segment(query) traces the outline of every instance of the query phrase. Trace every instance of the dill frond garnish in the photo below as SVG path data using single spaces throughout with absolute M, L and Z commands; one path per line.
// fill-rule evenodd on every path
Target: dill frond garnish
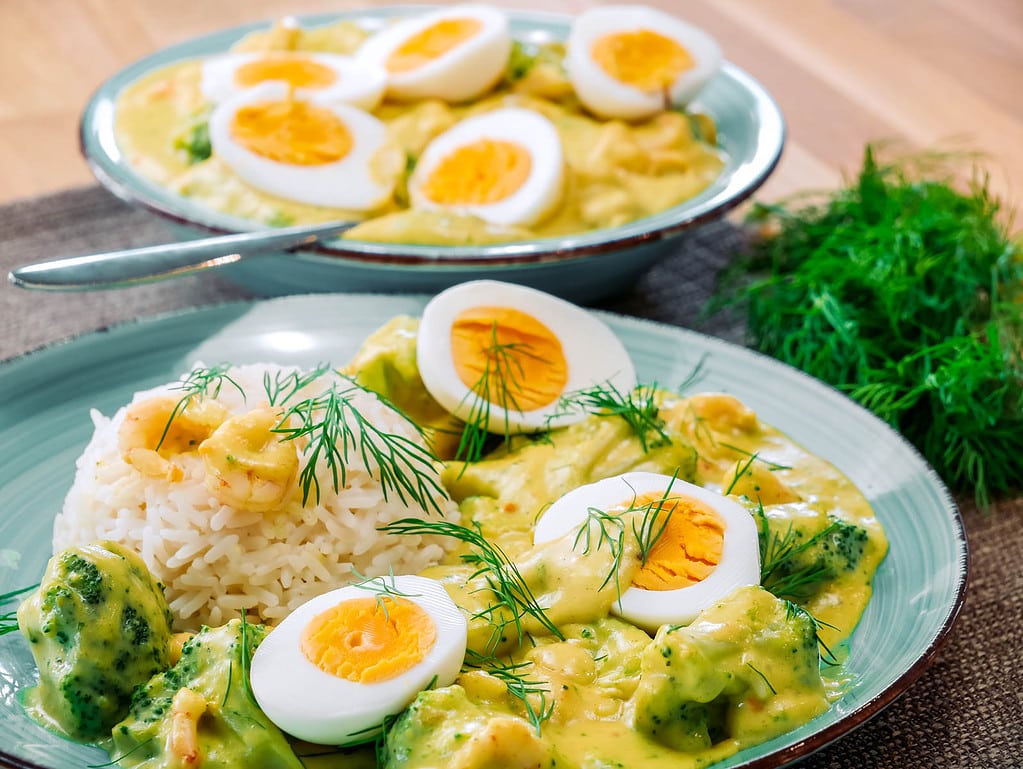
M 598 589 L 602 590 L 614 578 L 617 594 L 620 598 L 622 593 L 619 577 L 621 562 L 626 548 L 625 536 L 626 538 L 625 525 L 620 514 L 606 512 L 590 506 L 587 510 L 587 516 L 573 542 L 573 549 L 578 549 L 582 545 L 580 552 L 586 555 L 606 544 L 612 559 L 611 567 Z M 595 526 L 596 532 L 596 540 L 594 543 L 591 531 Z
M 352 572 L 359 581 L 355 582 L 353 586 L 374 594 L 376 601 L 376 609 L 382 612 L 385 618 L 390 619 L 385 598 L 412 598 L 417 597 L 421 594 L 402 592 L 397 586 L 394 573 L 390 571 L 388 576 L 372 577 L 365 576 L 353 567 Z
M 181 381 L 175 384 L 172 389 L 185 392 L 173 408 L 164 427 L 159 440 L 156 445 L 156 450 L 160 449 L 176 417 L 186 408 L 193 398 L 201 399 L 208 396 L 214 398 L 218 398 L 225 383 L 232 384 L 241 395 L 244 401 L 245 395 L 244 390 L 227 373 L 232 366 L 228 363 L 221 363 L 211 367 L 199 367 L 194 369 Z
M 17 615 L 17 611 L 13 610 L 0 614 L 0 636 L 19 630 Z M 36 589 L 40 585 L 36 584 L 31 586 L 0 594 L 0 606 L 5 605 L 19 596 Z
M 746 664 L 764 683 L 773 695 L 777 695 L 777 691 L 763 672 L 758 669 L 752 663 L 748 662 Z
M 547 682 L 531 679 L 524 674 L 522 669 L 532 667 L 532 663 L 527 661 L 515 663 L 502 661 L 493 657 L 486 657 L 470 651 L 466 656 L 465 667 L 478 669 L 500 680 L 510 695 L 521 701 L 526 712 L 527 719 L 539 737 L 541 733 L 542 724 L 550 718 L 554 709 L 554 702 L 548 702 L 547 697 L 551 692 Z M 534 706 L 531 695 L 538 695 L 539 707 Z
M 540 605 L 519 569 L 499 545 L 488 540 L 483 534 L 479 524 L 474 522 L 472 528 L 445 521 L 406 518 L 397 520 L 379 528 L 382 532 L 400 535 L 431 535 L 452 537 L 468 545 L 472 551 L 461 556 L 464 562 L 476 566 L 477 570 L 470 575 L 469 580 L 482 578 L 495 602 L 472 616 L 490 620 L 494 627 L 493 642 L 498 643 L 508 626 L 513 626 L 519 643 L 526 637 L 523 620 L 528 616 L 561 641 L 565 637 Z
M 671 444 L 671 440 L 664 428 L 664 422 L 659 417 L 659 408 L 655 398 L 658 389 L 656 384 L 640 385 L 626 393 L 621 392 L 609 380 L 591 387 L 565 394 L 559 401 L 559 413 L 550 418 L 577 410 L 599 416 L 617 416 L 624 420 L 638 439 L 644 453 L 655 447 Z
M 832 666 L 839 664 L 839 660 L 822 639 L 820 631 L 824 628 L 836 629 L 833 625 L 820 621 L 806 609 L 798 604 L 788 600 L 783 599 L 786 609 L 786 618 L 791 621 L 794 617 L 803 616 L 811 622 L 818 647 L 820 651 L 820 659 L 825 665 Z
M 726 497 L 731 494 L 735 487 L 757 459 L 757 453 L 748 454 L 746 461 L 741 463 L 736 466 L 733 476 L 727 487 L 724 489 L 723 493 Z
M 484 351 L 485 364 L 479 377 L 473 384 L 463 403 L 469 401 L 469 409 L 454 458 L 469 463 L 478 461 L 483 455 L 489 434 L 493 407 L 499 408 L 503 415 L 503 437 L 506 442 L 512 433 L 508 416 L 509 411 L 522 411 L 514 394 L 521 391 L 525 374 L 523 360 L 527 359 L 542 363 L 549 363 L 545 359 L 531 351 L 528 344 L 521 342 L 501 343 L 498 338 L 498 324 L 494 322 L 491 328 L 490 340 Z
M 295 370 L 286 372 L 282 371 L 277 371 L 272 379 L 268 370 L 263 376 L 263 385 L 270 406 L 284 405 L 302 389 L 331 370 L 330 363 L 320 363 L 308 372 L 302 372 Z
M 308 439 L 304 452 L 306 462 L 299 475 L 303 505 L 312 497 L 319 502 L 321 490 L 316 466 L 322 458 L 331 476 L 333 489 L 337 491 L 347 483 L 347 464 L 357 455 L 380 483 L 384 499 L 394 493 L 403 504 L 415 503 L 425 510 L 442 511 L 438 499 L 446 496 L 434 468 L 435 457 L 431 451 L 408 437 L 381 429 L 364 416 L 355 405 L 354 398 L 361 393 L 368 393 L 391 409 L 395 407 L 347 377 L 343 377 L 322 393 L 291 405 L 273 431 L 283 436 L 282 440 Z
M 1019 487 L 1023 472 L 1023 252 L 999 219 L 999 204 L 988 192 L 986 179 L 979 176 L 965 192 L 958 189 L 929 156 L 882 164 L 868 145 L 859 174 L 847 186 L 810 205 L 758 205 L 753 214 L 775 234 L 759 240 L 722 275 L 710 311 L 737 304 L 745 307 L 750 345 L 831 384 L 879 416 L 912 442 L 954 491 L 972 491 L 979 505 L 986 509 L 992 497 Z

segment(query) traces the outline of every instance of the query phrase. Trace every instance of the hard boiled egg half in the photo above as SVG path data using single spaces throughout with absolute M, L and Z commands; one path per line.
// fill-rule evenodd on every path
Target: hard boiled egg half
M 521 108 L 503 108 L 463 120 L 433 140 L 419 158 L 408 185 L 412 207 L 431 210 L 448 210 L 473 215 L 494 225 L 528 225 L 536 223 L 550 213 L 561 199 L 564 165 L 561 141 L 556 129 L 546 117 L 534 111 Z
M 365 42 L 356 53 L 360 60 L 384 68 L 388 74 L 387 96 L 403 100 L 435 98 L 453 102 L 465 101 L 478 97 L 495 85 L 505 72 L 511 49 L 511 41 L 507 18 L 501 11 L 487 6 L 466 4 L 446 8 L 403 19 L 385 28 Z
M 609 385 L 625 393 L 635 387 L 636 377 L 632 361 L 618 337 L 597 317 L 563 300 L 531 288 L 494 281 L 472 281 L 445 290 L 432 299 L 424 309 L 417 337 L 417 364 L 425 387 L 441 405 L 464 421 L 484 424 L 490 432 L 510 434 L 566 425 L 586 416 L 559 403 L 563 395 L 596 385 Z
M 219 103 L 248 89 L 266 82 L 280 82 L 290 87 L 297 98 L 315 98 L 322 103 L 347 103 L 365 110 L 372 110 L 381 102 L 386 85 L 387 74 L 381 67 L 339 55 L 292 51 L 271 51 L 273 52 L 227 54 L 206 59 L 202 65 L 200 87 L 205 98 L 214 103 Z
M 738 503 L 702 487 L 662 474 L 635 472 L 604 479 L 570 491 L 547 508 L 536 524 L 533 542 L 540 543 L 581 531 L 582 526 L 593 526 L 590 516 L 593 509 L 622 519 L 626 537 L 644 536 L 650 545 L 646 559 L 611 609 L 614 613 L 653 633 L 663 624 L 689 624 L 703 611 L 739 587 L 760 584 L 759 540 L 756 524 L 750 513 Z
M 381 207 L 390 199 L 402 169 L 389 161 L 391 153 L 384 152 L 388 144 L 385 126 L 375 116 L 345 104 L 330 104 L 296 97 L 286 83 L 266 82 L 229 98 L 215 108 L 208 123 L 212 150 L 242 179 L 263 192 L 307 204 L 366 212 Z
M 720 68 L 722 57 L 718 44 L 704 31 L 664 12 L 645 6 L 620 5 L 593 8 L 581 14 L 573 23 L 567 42 L 565 66 L 577 96 L 587 109 L 603 118 L 643 119 L 672 106 L 689 102 Z
M 252 692 L 267 717 L 288 734 L 313 743 L 338 745 L 370 740 L 386 717 L 404 710 L 423 689 L 451 684 L 460 671 L 466 648 L 468 623 L 439 582 L 418 576 L 395 576 L 378 578 L 323 594 L 301 606 L 270 632 L 253 655 L 250 671 Z

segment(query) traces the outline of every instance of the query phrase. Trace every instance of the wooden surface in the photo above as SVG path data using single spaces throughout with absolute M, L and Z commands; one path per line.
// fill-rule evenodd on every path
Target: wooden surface
M 855 170 L 865 141 L 897 141 L 910 148 L 953 148 L 983 151 L 992 189 L 1013 208 L 1023 200 L 1023 32 L 1023 3 L 1013 0 L 649 0 L 706 28 L 719 39 L 727 57 L 759 78 L 780 102 L 790 129 L 784 161 L 761 195 L 770 199 L 796 190 L 834 185 L 844 171 Z M 77 116 L 91 92 L 117 69 L 159 48 L 225 26 L 283 15 L 389 4 L 343 0 L 139 0 L 0 0 L 0 137 L 0 203 L 92 181 L 88 169 L 78 155 Z M 598 0 L 492 0 L 504 7 L 570 12 L 599 4 Z

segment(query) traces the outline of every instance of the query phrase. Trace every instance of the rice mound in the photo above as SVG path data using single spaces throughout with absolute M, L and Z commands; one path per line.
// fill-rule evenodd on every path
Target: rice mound
M 221 504 L 206 488 L 204 460 L 192 451 L 173 458 L 184 474 L 177 482 L 147 477 L 125 461 L 118 447 L 118 431 L 128 407 L 123 407 L 110 419 L 93 409 L 94 435 L 78 460 L 75 479 L 54 525 L 53 552 L 103 539 L 116 541 L 138 552 L 158 580 L 163 581 L 177 629 L 195 629 L 202 625 L 218 626 L 244 612 L 274 624 L 312 597 L 356 580 L 358 575 L 374 576 L 417 572 L 439 561 L 451 543 L 450 538 L 383 534 L 376 529 L 384 524 L 405 517 L 458 520 L 456 504 L 444 496 L 436 500 L 443 513 L 404 503 L 391 491 L 386 498 L 372 467 L 367 468 L 356 450 L 346 460 L 346 485 L 335 493 L 330 472 L 322 459 L 315 468 L 320 484 L 319 503 L 313 494 L 304 507 L 298 485 L 279 509 L 265 514 Z M 225 381 L 216 399 L 233 415 L 267 403 L 263 377 L 297 370 L 268 363 L 234 367 L 227 373 L 246 395 Z M 371 394 L 359 392 L 353 399 L 360 413 L 378 427 L 422 443 L 422 437 L 406 418 Z M 337 379 L 329 373 L 310 384 L 287 403 L 315 396 Z M 132 403 L 163 393 L 181 398 L 179 382 L 136 393 Z

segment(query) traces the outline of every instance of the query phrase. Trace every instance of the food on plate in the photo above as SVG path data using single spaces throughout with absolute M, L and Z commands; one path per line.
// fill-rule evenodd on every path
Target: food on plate
M 466 650 L 467 622 L 440 582 L 404 574 L 368 580 L 320 595 L 296 610 L 271 632 L 252 658 L 251 676 L 253 695 L 267 716 L 286 733 L 317 744 L 341 744 L 374 736 L 387 718 L 407 707 L 421 690 L 449 686 L 461 670 Z
M 433 456 L 416 426 L 379 397 L 325 367 L 307 371 L 272 365 L 198 366 L 183 380 L 136 394 L 132 402 L 109 418 L 93 411 L 95 433 L 79 462 L 75 480 L 54 526 L 55 552 L 76 545 L 111 539 L 139 553 L 164 586 L 178 630 L 221 624 L 245 611 L 263 621 L 278 622 L 300 605 L 357 573 L 368 576 L 417 571 L 440 559 L 450 543 L 438 536 L 416 541 L 384 536 L 376 528 L 396 518 L 434 516 L 456 519 L 457 510 L 443 488 Z
M 54 565 L 66 562 L 77 540 L 111 539 L 146 563 L 168 598 L 158 664 L 103 717 L 111 756 L 124 766 L 214 768 L 242 765 L 293 767 L 317 757 L 334 765 L 396 769 L 489 766 L 705 766 L 803 725 L 843 696 L 845 643 L 870 600 L 874 575 L 887 550 L 884 532 L 863 495 L 838 470 L 764 423 L 750 407 L 725 392 L 681 393 L 682 387 L 637 383 L 631 362 L 609 353 L 619 343 L 599 319 L 531 290 L 482 281 L 437 296 L 420 317 L 396 317 L 372 334 L 347 366 L 304 369 L 267 364 L 199 366 L 175 384 L 140 393 L 110 420 L 95 414 L 96 435 L 84 453 L 65 508 L 54 524 Z M 528 420 L 525 404 L 504 400 L 498 422 L 464 421 L 426 385 L 432 365 L 454 371 L 464 361 L 487 368 L 488 337 L 522 354 L 523 382 L 559 404 L 548 418 Z M 567 328 L 592 322 L 585 339 L 608 358 L 577 390 L 564 385 L 588 365 Z M 462 384 L 474 399 L 489 403 L 506 370 Z M 170 625 L 195 631 L 175 656 Z M 91 665 L 112 676 L 118 661 L 90 653 Z M 467 325 L 467 345 L 430 345 L 459 335 Z
M 572 304 L 535 289 L 493 281 L 470 281 L 446 290 L 433 297 L 423 311 L 415 358 L 424 388 L 447 411 L 469 424 L 494 433 L 528 432 L 584 419 L 585 413 L 565 404 L 562 397 L 600 384 L 626 393 L 636 385 L 635 370 L 623 345 L 603 321 Z
M 107 736 L 131 701 L 134 688 L 170 666 L 171 613 L 160 586 L 137 553 L 115 542 L 99 542 L 65 550 L 50 562 L 37 591 L 18 607 L 18 626 L 28 642 L 39 671 L 39 683 L 22 696 L 26 707 L 33 716 L 73 739 L 91 742 Z
M 141 766 L 145 769 L 191 767 L 195 769 L 227 769 L 231 767 L 265 767 L 269 769 L 302 769 L 303 763 L 296 755 L 294 747 L 251 698 L 248 676 L 252 657 L 265 638 L 266 628 L 234 619 L 219 627 L 202 629 L 186 641 L 175 664 L 137 689 L 123 718 L 112 730 L 108 749 L 119 765 L 128 769 Z
M 147 178 L 216 211 L 277 226 L 340 220 L 362 222 L 344 235 L 348 238 L 384 242 L 472 245 L 561 236 L 619 225 L 666 210 L 701 193 L 724 168 L 713 119 L 658 92 L 656 107 L 639 116 L 606 117 L 593 100 L 582 99 L 587 75 L 568 75 L 565 42 L 552 39 L 511 39 L 505 11 L 480 5 L 459 5 L 405 16 L 379 27 L 366 18 L 304 28 L 291 19 L 246 36 L 221 55 L 177 62 L 144 75 L 117 94 L 115 139 L 128 164 Z M 680 77 L 710 76 L 714 60 L 691 47 L 700 64 Z M 464 174 L 477 165 L 479 179 Z
M 574 20 L 567 43 L 565 66 L 576 94 L 587 109 L 605 118 L 640 119 L 652 116 L 674 104 L 686 104 L 701 90 L 721 66 L 722 56 L 717 43 L 706 32 L 667 13 L 653 8 L 621 5 L 590 8 Z
M 466 4 L 432 11 L 400 20 L 373 35 L 356 51 L 359 60 L 381 67 L 387 71 L 387 95 L 402 100 L 440 99 L 450 102 L 462 102 L 476 98 L 494 87 L 504 74 L 512 45 L 507 16 L 501 11 L 490 6 Z
M 530 225 L 544 218 L 560 200 L 564 183 L 561 141 L 552 122 L 535 111 L 519 108 L 502 108 L 466 119 L 431 141 L 422 154 L 407 184 L 411 207 L 429 210 L 446 210 L 473 215 L 487 222 L 499 225 Z
M 547 542 L 572 531 L 576 541 L 590 547 L 611 528 L 612 537 L 627 527 L 647 534 L 656 541 L 642 554 L 642 562 L 630 577 L 619 568 L 615 578 L 621 595 L 611 608 L 612 612 L 653 633 L 662 625 L 689 624 L 701 613 L 741 586 L 760 585 L 760 564 L 757 526 L 754 519 L 742 505 L 707 489 L 666 475 L 632 472 L 577 487 L 551 504 L 536 521 L 534 543 Z

